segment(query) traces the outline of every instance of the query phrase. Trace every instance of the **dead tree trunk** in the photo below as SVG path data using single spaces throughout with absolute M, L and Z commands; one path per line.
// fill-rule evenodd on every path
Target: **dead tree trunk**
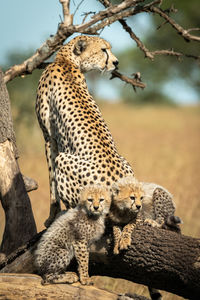
M 30 202 L 18 164 L 17 159 L 17 151 L 11 115 L 10 103 L 7 89 L 4 83 L 3 74 L 0 69 L 0 198 L 5 214 L 6 221 L 4 233 L 0 251 L 6 254 L 6 255 L 10 253 L 26 242 L 36 234 L 36 227 L 32 211 Z
M 132 243 L 128 250 L 123 251 L 118 255 L 113 255 L 112 251 L 113 247 L 112 237 L 110 233 L 105 236 L 91 251 L 90 260 L 90 275 L 101 275 L 125 279 L 179 295 L 185 298 L 199 300 L 200 290 L 200 240 L 163 229 L 158 229 L 145 226 L 140 226 L 132 235 Z M 23 272 L 32 273 L 36 272 L 33 263 L 33 251 L 37 243 L 39 236 L 25 247 L 19 249 L 16 253 L 11 255 L 2 265 L 1 273 L 25 273 Z

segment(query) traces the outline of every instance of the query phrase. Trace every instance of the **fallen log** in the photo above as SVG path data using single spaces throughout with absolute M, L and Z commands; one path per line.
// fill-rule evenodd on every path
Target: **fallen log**
M 153 228 L 146 226 L 140 226 L 132 233 L 132 243 L 128 250 L 121 251 L 120 255 L 113 255 L 112 251 L 113 247 L 113 242 L 110 230 L 96 245 L 91 248 L 90 261 L 90 275 L 101 275 L 125 279 L 138 283 L 153 287 L 158 289 L 167 291 L 189 299 L 199 299 L 200 291 L 200 240 L 162 229 Z M 34 243 L 21 255 L 17 256 L 9 262 L 9 257 L 2 265 L 3 267 L 0 272 L 7 273 L 13 272 L 22 273 L 36 273 L 33 263 L 33 251 L 38 243 Z

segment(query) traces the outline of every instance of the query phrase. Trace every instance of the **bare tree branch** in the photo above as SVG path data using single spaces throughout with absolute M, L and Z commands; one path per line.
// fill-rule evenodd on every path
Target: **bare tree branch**
M 70 1 L 66 1 L 62 0 L 64 1 L 60 1 L 63 6 L 64 20 L 60 25 L 56 34 L 45 41 L 45 43 L 41 45 L 41 47 L 36 51 L 34 55 L 23 62 L 22 64 L 13 66 L 5 72 L 4 81 L 5 83 L 11 80 L 17 76 L 24 74 L 29 74 L 56 51 L 60 48 L 65 40 L 75 32 L 86 33 L 91 33 L 86 29 L 102 20 L 114 15 L 121 11 L 134 6 L 138 3 L 145 0 L 126 0 L 121 3 L 110 8 L 104 10 L 94 15 L 92 19 L 84 24 L 74 26 L 69 22 L 72 22 L 72 18 L 69 14 L 68 6 Z M 107 22 L 104 22 L 100 28 L 93 29 L 91 30 L 95 32 L 92 34 L 97 34 L 97 31 L 107 25 Z M 118 19 L 116 18 L 121 18 L 120 14 L 115 16 L 117 17 L 113 18 L 111 23 Z
M 172 49 L 168 50 L 159 50 L 153 51 L 150 53 L 154 56 L 153 57 L 156 55 L 163 55 L 176 56 L 179 60 L 180 58 L 186 56 L 184 57 L 192 58 L 198 60 L 200 60 L 200 56 L 196 56 L 191 54 L 186 54 L 179 52 L 175 51 Z
M 200 59 L 200 56 L 198 56 L 187 54 L 182 53 L 172 50 L 174 49 L 168 50 L 161 50 L 151 51 L 148 49 L 146 47 L 139 38 L 132 30 L 130 26 L 128 26 L 127 22 L 123 19 L 118 19 L 119 22 L 125 30 L 125 31 L 129 33 L 130 37 L 135 41 L 140 50 L 144 52 L 145 56 L 146 57 L 151 59 L 152 60 L 154 59 L 155 55 L 165 55 L 176 56 L 177 58 L 184 57 L 189 57 L 198 60 Z M 151 10 L 152 5 L 159 4 L 163 1 L 157 0 L 152 2 L 146 6 L 145 5 L 145 9 L 146 9 L 150 8 Z M 109 0 L 98 0 L 106 7 L 112 6 Z M 170 13 L 173 12 L 177 12 L 173 5 L 169 8 L 169 9 L 162 13 L 166 14 L 164 13 L 166 12 Z M 187 32 L 200 30 L 200 28 L 190 28 L 192 29 L 188 29 Z M 165 24 L 169 22 L 168 21 L 167 19 L 158 29 Z
M 128 25 L 124 19 L 120 19 L 119 22 L 125 30 L 125 31 L 129 33 L 130 37 L 134 40 L 139 48 L 145 53 L 145 57 L 147 57 L 153 60 L 153 57 L 149 50 L 148 50 L 136 35 Z M 111 4 L 109 0 L 100 0 L 100 1 L 105 7 L 109 7 Z
M 146 86 L 147 85 L 143 83 L 140 78 L 131 78 L 124 75 L 123 75 L 117 71 L 115 69 L 113 72 L 112 70 L 112 75 L 110 79 L 111 80 L 117 77 L 118 78 L 119 78 L 123 81 L 127 83 L 132 85 L 135 91 L 135 87 L 138 87 L 144 89 Z
M 159 15 L 176 30 L 181 35 L 188 41 L 192 40 L 196 41 L 200 41 L 200 37 L 189 34 L 190 31 L 198 31 L 200 28 L 193 28 L 186 30 L 178 24 L 161 9 L 155 5 L 161 4 L 162 0 L 156 0 L 144 5 L 140 5 L 145 0 L 126 0 L 117 5 L 110 5 L 110 0 L 100 0 L 100 2 L 107 8 L 95 14 L 87 22 L 73 26 L 73 15 L 70 14 L 69 7 L 70 0 L 59 0 L 62 5 L 63 9 L 64 21 L 59 26 L 56 34 L 45 41 L 38 50 L 37 49 L 33 56 L 24 61 L 22 64 L 13 66 L 5 72 L 4 81 L 7 82 L 18 76 L 25 74 L 29 74 L 40 65 L 56 51 L 60 48 L 65 40 L 74 33 L 94 34 L 98 34 L 100 30 L 118 20 L 136 43 L 140 50 L 144 52 L 145 56 L 153 60 L 155 54 L 156 55 L 165 54 L 180 57 L 181 53 L 177 55 L 174 51 L 170 52 L 167 50 L 149 51 L 139 38 L 132 30 L 123 19 L 124 18 L 144 12 L 148 13 L 151 12 Z M 183 54 L 182 56 L 198 59 L 200 57 L 196 56 Z
M 62 25 L 67 27 L 68 26 L 72 25 L 73 21 L 73 15 L 70 14 L 69 6 L 70 4 L 70 0 L 59 0 L 62 5 L 63 9 L 63 12 L 64 20 Z
M 105 27 L 122 18 L 127 17 L 134 14 L 134 12 L 136 8 L 136 4 L 145 1 L 143 0 L 126 0 L 119 4 L 120 5 L 115 5 L 111 6 L 104 10 L 99 12 L 99 13 L 94 15 L 89 21 L 83 24 L 77 25 L 72 27 L 72 31 L 74 32 L 78 32 L 88 34 L 98 34 L 98 31 Z M 99 23 L 96 25 L 94 24 Z
M 155 13 L 159 15 L 167 21 L 181 36 L 183 36 L 184 39 L 189 42 L 189 41 L 193 40 L 194 41 L 200 41 L 200 36 L 197 36 L 189 34 L 190 31 L 192 31 L 192 29 L 187 29 L 189 30 L 184 29 L 183 27 L 178 24 L 170 17 L 161 9 L 157 7 L 153 6 L 149 6 L 151 7 L 144 7 L 144 9 L 147 13 L 149 11 Z M 199 30 L 199 28 L 198 28 L 195 30 Z

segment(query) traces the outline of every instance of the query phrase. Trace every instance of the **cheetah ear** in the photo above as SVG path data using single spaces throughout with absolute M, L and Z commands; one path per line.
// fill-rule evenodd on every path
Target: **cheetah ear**
M 84 192 L 84 188 L 83 187 L 79 187 L 79 192 L 81 196 L 82 196 Z
M 85 52 L 85 50 L 87 46 L 87 42 L 84 40 L 80 40 L 75 44 L 74 49 L 73 51 L 75 55 L 79 56 L 84 50 Z
M 118 195 L 118 194 L 120 190 L 120 189 L 117 183 L 115 182 L 112 186 L 112 194 L 114 195 Z

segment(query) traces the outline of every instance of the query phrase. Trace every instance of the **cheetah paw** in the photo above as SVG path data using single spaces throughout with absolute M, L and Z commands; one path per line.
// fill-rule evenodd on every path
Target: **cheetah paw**
M 92 285 L 93 283 L 90 277 L 81 277 L 80 279 L 80 283 L 83 285 Z
M 119 255 L 119 248 L 118 247 L 120 246 L 116 245 L 118 246 L 115 246 L 113 250 L 113 254 L 117 255 L 118 253 Z
M 119 245 L 120 250 L 123 250 L 128 248 L 131 244 L 131 237 L 123 237 L 125 238 L 121 237 L 121 239 Z
M 157 227 L 157 228 L 162 226 L 156 221 L 152 219 L 147 218 L 146 220 L 145 218 L 144 225 L 147 225 L 153 227 Z

